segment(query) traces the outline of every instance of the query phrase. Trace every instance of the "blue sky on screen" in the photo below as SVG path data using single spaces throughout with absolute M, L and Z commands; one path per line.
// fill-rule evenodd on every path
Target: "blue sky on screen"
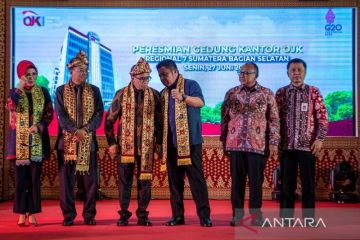
M 332 8 L 335 18 L 333 24 L 342 30 L 330 35 L 325 35 L 326 16 L 329 8 L 312 8 L 294 9 L 290 8 L 276 9 L 150 9 L 44 8 L 22 7 L 15 9 L 13 19 L 14 28 L 12 33 L 13 43 L 13 62 L 15 66 L 22 59 L 30 59 L 37 65 L 40 74 L 46 76 L 50 81 L 53 77 L 53 69 L 59 65 L 61 47 L 68 28 L 70 26 L 85 34 L 90 31 L 97 33 L 100 38 L 100 42 L 112 50 L 113 57 L 115 90 L 119 89 L 130 82 L 128 73 L 131 66 L 136 63 L 140 56 L 160 54 L 141 54 L 132 52 L 134 46 L 187 46 L 191 47 L 206 46 L 240 46 L 301 46 L 302 52 L 298 53 L 280 53 L 274 55 L 279 55 L 303 58 L 308 64 L 308 70 L 306 82 L 319 87 L 324 96 L 331 92 L 341 90 L 353 91 L 353 37 L 352 8 Z M 197 80 L 201 85 L 207 105 L 212 106 L 223 100 L 226 91 L 230 88 L 239 84 L 236 71 L 185 71 L 185 65 L 192 66 L 205 65 L 201 63 L 184 63 L 178 65 L 181 73 L 186 77 Z M 275 92 L 278 88 L 289 83 L 286 71 L 286 63 L 276 62 L 258 62 L 260 73 L 258 80 L 260 84 L 270 88 Z M 30 10 L 43 17 L 45 25 L 28 27 L 23 24 L 23 10 Z M 151 63 L 153 81 L 149 85 L 161 91 L 162 85 L 157 75 L 155 63 Z M 239 65 L 243 63 L 205 63 L 209 65 Z M 216 54 L 206 53 L 201 55 L 221 55 L 227 57 L 231 54 Z M 191 53 L 187 55 L 195 56 L 200 54 Z M 270 54 L 248 54 L 252 55 L 272 55 Z

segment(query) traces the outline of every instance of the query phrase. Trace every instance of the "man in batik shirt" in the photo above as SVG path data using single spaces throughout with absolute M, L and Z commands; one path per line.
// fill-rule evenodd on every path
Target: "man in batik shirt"
M 248 175 L 250 188 L 249 209 L 250 213 L 253 217 L 251 223 L 254 226 L 262 226 L 263 222 L 263 218 L 261 210 L 262 204 L 262 186 L 264 178 L 264 170 L 268 156 L 277 157 L 279 138 L 279 118 L 275 98 L 270 89 L 264 87 L 257 83 L 257 78 L 259 73 L 258 66 L 254 63 L 248 62 L 241 67 L 239 75 L 240 81 L 240 85 L 229 90 L 226 94 L 221 110 L 221 135 L 220 139 L 224 147 L 224 151 L 230 153 L 230 165 L 232 181 L 231 194 L 231 200 L 233 213 L 233 217 L 230 223 L 231 226 L 236 226 L 244 215 L 244 201 L 246 185 L 246 178 Z
M 292 83 L 279 89 L 276 94 L 276 98 L 279 110 L 281 131 L 280 130 L 281 138 L 280 148 L 282 151 L 280 159 L 282 187 L 280 205 L 280 216 L 286 218 L 292 218 L 294 214 L 295 200 L 295 193 L 297 185 L 297 170 L 299 165 L 302 190 L 302 206 L 303 210 L 302 214 L 304 218 L 314 218 L 315 212 L 315 165 L 316 159 L 321 149 L 328 130 L 328 122 L 326 106 L 318 88 L 305 84 L 304 81 L 306 73 L 306 63 L 301 59 L 294 58 L 287 65 L 287 73 Z
M 96 138 L 96 130 L 101 124 L 103 113 L 103 104 L 99 88 L 86 82 L 88 75 L 88 62 L 85 52 L 81 51 L 67 65 L 71 74 L 71 78 L 68 83 L 58 87 L 56 91 L 55 107 L 59 125 L 58 136 L 56 144 L 60 179 L 60 204 L 64 219 L 62 224 L 65 226 L 72 226 L 76 215 L 74 187 L 77 173 L 83 179 L 85 196 L 84 205 L 82 216 L 86 225 L 96 225 L 95 219 L 96 211 L 97 175 L 97 156 L 98 146 Z
M 154 159 L 154 155 L 160 148 L 162 127 L 160 97 L 159 92 L 148 86 L 151 70 L 149 64 L 141 57 L 137 64 L 133 66 L 130 72 L 131 82 L 125 87 L 117 91 L 109 110 L 106 115 L 105 126 L 105 132 L 109 146 L 109 152 L 112 157 L 117 156 L 118 163 L 119 191 L 120 211 L 119 209 L 120 218 L 117 223 L 118 226 L 124 226 L 128 225 L 128 220 L 132 214 L 128 209 L 129 208 L 135 165 L 137 165 L 137 174 L 138 208 L 136 212 L 138 219 L 137 225 L 151 226 L 152 224 L 148 217 L 149 213 L 147 210 L 151 197 L 151 182 L 153 170 Z M 118 134 L 116 139 L 114 133 L 114 123 L 119 120 Z

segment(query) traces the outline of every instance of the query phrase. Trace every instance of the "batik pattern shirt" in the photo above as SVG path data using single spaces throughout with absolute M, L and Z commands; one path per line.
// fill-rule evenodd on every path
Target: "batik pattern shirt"
M 221 134 L 220 138 L 227 151 L 240 151 L 257 153 L 262 154 L 268 154 L 269 145 L 279 146 L 279 120 L 278 111 L 274 95 L 271 90 L 260 85 L 256 84 L 251 90 L 242 85 L 232 88 L 226 93 L 224 101 L 222 105 L 221 112 L 222 117 L 221 122 Z
M 322 96 L 318 88 L 304 84 L 298 89 L 291 84 L 279 89 L 276 94 L 276 100 L 278 105 L 280 118 L 281 128 L 280 132 L 281 136 L 281 149 L 286 150 L 295 150 L 310 151 L 310 147 L 316 139 L 323 141 L 326 136 L 328 128 L 328 116 L 326 107 Z

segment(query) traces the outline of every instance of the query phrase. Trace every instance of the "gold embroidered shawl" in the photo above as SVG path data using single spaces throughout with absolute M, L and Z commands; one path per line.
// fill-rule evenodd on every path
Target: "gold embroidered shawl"
M 65 161 L 76 161 L 76 171 L 82 173 L 86 173 L 89 171 L 90 149 L 91 145 L 92 137 L 91 133 L 86 133 L 85 137 L 82 141 L 77 144 L 71 140 L 75 137 L 75 133 L 68 132 L 64 131 L 64 157 Z M 94 109 L 94 93 L 89 84 L 84 84 L 82 96 L 82 100 L 83 120 L 82 125 L 86 125 L 93 115 L 95 110 Z M 77 122 L 76 95 L 75 89 L 71 87 L 70 82 L 64 86 L 64 96 L 63 94 L 65 108 L 72 122 L 76 124 Z
M 16 165 L 26 165 L 30 164 L 30 159 L 36 162 L 40 162 L 42 159 L 42 141 L 40 133 L 36 133 L 29 136 L 29 117 L 30 119 L 29 108 L 30 108 L 28 99 L 25 91 L 22 91 L 16 111 Z M 32 125 L 38 124 L 42 119 L 45 101 L 45 98 L 43 93 L 41 87 L 35 85 L 31 88 L 31 92 L 33 103 L 33 120 Z
M 154 122 L 155 102 L 153 91 L 149 88 L 144 89 L 143 115 L 141 130 L 141 159 L 140 180 L 151 180 L 152 176 L 154 149 L 154 132 L 155 126 Z M 123 112 L 121 118 L 121 163 L 135 163 L 135 126 L 136 116 L 135 107 L 136 103 L 134 90 L 134 86 L 130 83 L 123 91 L 122 110 Z
M 190 150 L 190 143 L 189 136 L 188 121 L 187 106 L 184 101 L 179 101 L 175 100 L 175 121 L 176 129 L 177 151 L 177 166 L 186 165 L 191 165 Z M 163 153 L 161 168 L 161 172 L 166 170 L 167 153 L 168 127 L 168 117 L 169 95 L 169 91 L 166 87 L 162 93 L 162 101 L 164 109 L 163 139 L 162 145 Z M 180 73 L 178 80 L 176 88 L 179 89 L 180 93 L 184 95 L 184 90 L 185 80 Z

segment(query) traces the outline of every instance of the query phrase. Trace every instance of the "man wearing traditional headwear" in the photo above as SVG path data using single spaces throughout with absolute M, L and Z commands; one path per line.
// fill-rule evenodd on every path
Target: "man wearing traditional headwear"
M 211 227 L 212 223 L 210 219 L 210 210 L 207 187 L 202 168 L 202 141 L 200 110 L 204 103 L 204 98 L 199 84 L 195 80 L 186 79 L 180 74 L 176 64 L 174 61 L 167 59 L 157 64 L 157 68 L 160 79 L 165 87 L 161 93 L 161 98 L 164 115 L 163 120 L 162 167 L 167 169 L 168 173 L 172 214 L 172 218 L 165 225 L 170 226 L 181 225 L 185 224 L 183 196 L 184 188 L 184 180 L 185 172 L 188 178 L 191 190 L 196 206 L 201 226 L 206 227 Z
M 152 224 L 148 217 L 149 212 L 146 210 L 150 201 L 151 195 L 151 182 L 153 169 L 154 153 L 160 149 L 162 128 L 161 121 L 161 109 L 159 92 L 148 86 L 151 70 L 149 64 L 141 57 L 135 66 L 130 70 L 131 81 L 129 85 L 117 91 L 109 110 L 106 115 L 105 126 L 105 132 L 109 146 L 109 151 L 112 157 L 117 156 L 118 161 L 119 189 L 120 213 L 120 218 L 117 223 L 118 226 L 124 226 L 128 225 L 128 220 L 132 214 L 128 209 L 130 201 L 135 164 L 136 163 L 137 169 L 138 208 L 136 212 L 138 219 L 137 225 L 147 226 L 151 226 Z M 117 139 L 114 134 L 114 124 L 119 118 L 119 123 Z
M 95 219 L 96 211 L 97 173 L 97 156 L 98 146 L 96 138 L 96 130 L 101 124 L 104 108 L 99 88 L 86 82 L 88 75 L 88 61 L 84 52 L 80 51 L 67 65 L 71 74 L 71 78 L 68 83 L 58 87 L 56 91 L 55 107 L 58 118 L 59 125 L 58 136 L 56 144 L 57 154 L 59 166 L 60 184 L 60 204 L 64 219 L 62 224 L 65 226 L 71 226 L 76 216 L 75 199 L 74 188 L 75 184 L 76 174 L 81 174 L 84 184 L 85 196 L 83 213 L 82 214 L 86 225 L 96 225 Z
M 14 178 L 15 182 L 14 203 L 13 212 L 19 214 L 18 226 L 25 225 L 26 217 L 27 213 L 29 217 L 28 221 L 31 225 L 37 225 L 35 214 L 41 212 L 41 207 L 40 178 L 43 159 L 50 159 L 50 143 L 48 131 L 48 126 L 53 118 L 53 109 L 50 96 L 47 89 L 36 84 L 36 80 L 38 75 L 38 71 L 33 62 L 26 60 L 22 60 L 17 66 L 17 73 L 19 80 L 18 87 L 11 90 L 6 106 L 10 113 L 11 118 L 9 132 L 7 159 L 14 160 Z

